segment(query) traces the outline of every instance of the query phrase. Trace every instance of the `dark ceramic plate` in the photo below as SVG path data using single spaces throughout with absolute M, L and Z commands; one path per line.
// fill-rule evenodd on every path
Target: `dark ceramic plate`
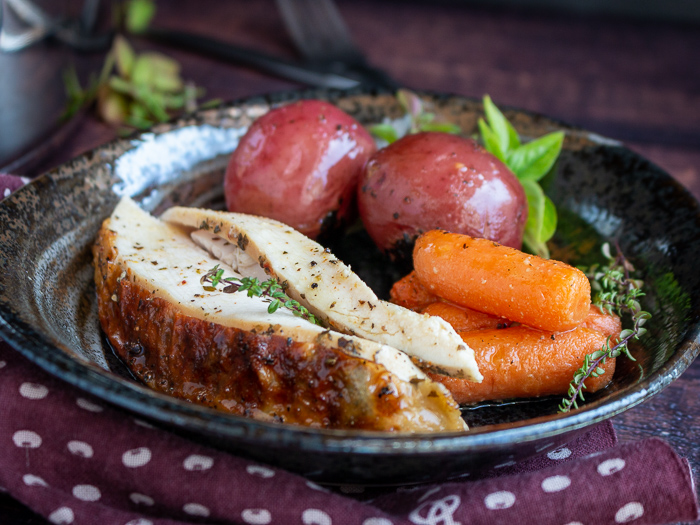
M 102 220 L 110 214 L 121 195 L 130 195 L 155 214 L 174 204 L 221 206 L 222 176 L 229 154 L 250 122 L 273 106 L 302 98 L 327 98 L 366 124 L 400 116 L 400 111 L 391 95 L 311 91 L 250 99 L 206 111 L 133 138 L 112 142 L 55 169 L 0 203 L 0 332 L 19 352 L 55 375 L 106 400 L 199 441 L 289 469 L 319 481 L 350 483 L 411 483 L 460 476 L 518 460 L 563 445 L 598 422 L 630 408 L 657 393 L 681 374 L 698 354 L 698 321 L 700 294 L 700 215 L 697 202 L 664 172 L 616 143 L 526 112 L 506 111 L 522 136 L 538 136 L 558 128 L 566 131 L 565 149 L 546 190 L 558 206 L 561 223 L 556 241 L 560 254 L 576 264 L 593 262 L 603 241 L 615 239 L 642 272 L 648 288 L 643 306 L 654 316 L 643 342 L 633 349 L 637 362 L 621 361 L 611 387 L 589 399 L 582 409 L 568 414 L 557 414 L 558 398 L 467 408 L 463 415 L 472 428 L 471 432 L 428 435 L 398 435 L 352 431 L 325 431 L 254 421 L 183 402 L 149 390 L 132 379 L 102 338 L 96 314 L 90 247 Z M 361 232 L 333 248 L 383 295 L 393 270 L 377 257 Z M 439 113 L 460 125 L 465 132 L 473 132 L 482 108 L 477 101 L 454 96 L 424 94 Z

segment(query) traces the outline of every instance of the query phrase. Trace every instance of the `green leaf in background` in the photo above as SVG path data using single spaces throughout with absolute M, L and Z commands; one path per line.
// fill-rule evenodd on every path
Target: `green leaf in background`
M 495 132 L 489 126 L 483 118 L 479 118 L 478 124 L 484 145 L 486 149 L 504 163 L 506 163 L 506 157 L 501 147 L 499 139 Z
M 183 82 L 180 76 L 180 66 L 176 61 L 166 56 L 156 52 L 146 52 L 139 55 L 135 60 L 132 75 L 132 81 L 135 85 L 144 86 L 151 88 L 155 91 L 174 92 L 181 90 L 183 86 Z
M 559 155 L 563 144 L 564 134 L 561 132 L 554 132 L 522 145 L 508 152 L 506 163 L 520 180 L 531 180 L 538 181 L 551 169 Z
M 483 104 L 486 118 L 491 129 L 494 133 L 498 141 L 501 151 L 506 152 L 520 146 L 520 139 L 515 129 L 493 102 L 487 94 L 483 99 Z
M 455 124 L 448 122 L 432 121 L 421 124 L 420 129 L 422 131 L 431 131 L 447 133 L 452 134 L 457 134 L 461 133 L 461 128 Z
M 145 32 L 155 14 L 156 8 L 154 0 L 129 0 L 127 3 L 125 17 L 125 26 L 128 32 L 139 34 Z
M 113 49 L 116 62 L 117 70 L 120 76 L 125 78 L 129 78 L 131 77 L 135 60 L 135 54 L 133 49 L 126 39 L 122 35 L 118 35 L 114 38 Z
M 410 125 L 407 134 L 412 134 L 420 132 L 440 132 L 454 134 L 460 134 L 462 130 L 459 126 L 442 118 L 434 113 L 427 110 L 423 100 L 415 93 L 406 89 L 399 89 L 396 94 L 396 99 L 403 110 L 410 120 Z M 391 144 L 400 138 L 404 134 L 398 132 L 394 126 L 387 122 L 368 127 L 369 131 L 375 136 Z
M 478 124 L 485 148 L 505 163 L 523 185 L 528 203 L 528 219 L 525 226 L 523 242 L 527 250 L 543 258 L 549 258 L 549 251 L 546 243 L 555 233 L 557 222 L 557 213 L 554 204 L 545 194 L 537 182 L 552 169 L 560 153 L 563 144 L 564 134 L 560 130 L 523 144 L 514 128 L 492 101 L 486 94 L 483 99 L 483 103 L 486 120 L 480 119 Z
M 390 144 L 399 139 L 398 134 L 395 128 L 390 124 L 375 124 L 369 128 L 370 133 L 379 138 L 385 141 Z
M 396 97 L 399 104 L 411 118 L 411 133 L 418 132 L 417 123 L 418 118 L 423 114 L 424 110 L 422 101 L 419 96 L 409 90 L 403 89 L 399 89 L 396 94 Z
M 552 238 L 557 229 L 558 218 L 555 205 L 547 195 L 545 195 L 545 206 L 540 232 L 540 241 L 545 242 Z

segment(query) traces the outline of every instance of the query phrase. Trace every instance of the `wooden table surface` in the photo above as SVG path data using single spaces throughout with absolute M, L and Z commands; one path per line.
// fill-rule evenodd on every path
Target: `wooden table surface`
M 696 198 L 700 198 L 700 31 L 699 23 L 544 12 L 522 8 L 490 10 L 462 2 L 337 1 L 354 38 L 371 62 L 406 86 L 480 97 L 486 92 L 498 103 L 539 112 L 625 142 L 629 147 L 656 163 L 683 184 Z M 19 54 L 0 54 L 0 165 L 32 177 L 114 137 L 114 131 L 88 115 L 69 127 L 48 136 L 65 103 L 60 72 L 72 63 L 83 76 L 101 66 L 102 56 L 75 54 L 54 43 L 43 43 Z M 273 1 L 174 0 L 158 3 L 158 14 L 153 25 L 192 31 L 288 57 L 296 56 Z M 696 476 L 700 478 L 700 360 L 658 396 L 613 419 L 621 443 L 656 436 L 668 440 L 679 454 L 688 458 Z M 300 87 L 294 83 L 186 52 L 167 49 L 139 39 L 131 40 L 138 50 L 159 49 L 181 61 L 184 77 L 207 89 L 206 98 L 230 99 Z M 45 522 L 7 496 L 0 494 L 0 515 L 20 524 Z M 21 156 L 28 148 L 37 153 Z

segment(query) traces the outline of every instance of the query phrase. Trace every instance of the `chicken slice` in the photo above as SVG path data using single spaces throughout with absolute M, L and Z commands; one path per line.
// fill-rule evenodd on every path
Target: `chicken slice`
M 454 401 L 443 386 L 430 380 L 406 355 L 391 346 L 324 328 L 294 315 L 285 308 L 269 314 L 267 300 L 240 292 L 225 293 L 221 287 L 205 289 L 200 279 L 217 265 L 228 276 L 245 276 L 245 261 L 233 268 L 194 244 L 185 230 L 152 217 L 129 198 L 124 198 L 104 223 L 93 248 L 99 314 L 102 327 L 117 353 L 137 377 L 154 389 L 207 406 L 259 419 L 327 428 L 348 428 L 411 432 L 462 430 L 466 428 Z
M 287 286 L 287 293 L 336 330 L 392 346 L 418 359 L 421 367 L 440 374 L 480 382 L 482 378 L 476 363 L 473 350 L 466 345 L 452 327 L 441 318 L 420 314 L 377 298 L 376 294 L 347 266 L 317 243 L 286 225 L 274 220 L 250 215 L 192 208 L 176 207 L 166 211 L 161 218 L 167 222 L 192 229 L 192 238 L 200 245 L 233 267 L 242 269 L 265 280 L 269 274 Z

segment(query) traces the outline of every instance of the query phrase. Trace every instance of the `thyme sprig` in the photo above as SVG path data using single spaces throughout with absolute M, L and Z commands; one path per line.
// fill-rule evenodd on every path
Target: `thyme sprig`
M 284 288 L 274 277 L 262 282 L 256 277 L 224 277 L 224 271 L 218 264 L 201 277 L 200 282 L 206 291 L 216 291 L 219 285 L 223 285 L 223 293 L 246 292 L 248 297 L 261 297 L 269 302 L 268 313 L 273 314 L 281 307 L 288 309 L 296 316 L 304 319 L 314 324 L 321 325 L 322 323 L 302 305 L 297 301 L 292 299 L 284 292 Z
M 578 400 L 584 401 L 585 380 L 591 377 L 597 377 L 604 373 L 602 366 L 609 359 L 616 358 L 623 354 L 633 361 L 636 359 L 630 353 L 628 345 L 632 340 L 641 338 L 646 332 L 644 325 L 651 317 L 650 313 L 642 310 L 639 300 L 644 294 L 642 290 L 642 281 L 631 278 L 634 267 L 624 256 L 618 246 L 616 256 L 611 256 L 610 247 L 607 243 L 603 247 L 603 254 L 609 262 L 606 266 L 591 266 L 586 273 L 590 280 L 594 295 L 593 304 L 605 311 L 619 315 L 630 314 L 632 321 L 632 328 L 622 330 L 617 343 L 613 345 L 609 336 L 601 349 L 587 355 L 582 366 L 575 374 L 569 386 L 568 394 L 559 407 L 559 412 L 567 412 L 574 408 L 578 408 Z

